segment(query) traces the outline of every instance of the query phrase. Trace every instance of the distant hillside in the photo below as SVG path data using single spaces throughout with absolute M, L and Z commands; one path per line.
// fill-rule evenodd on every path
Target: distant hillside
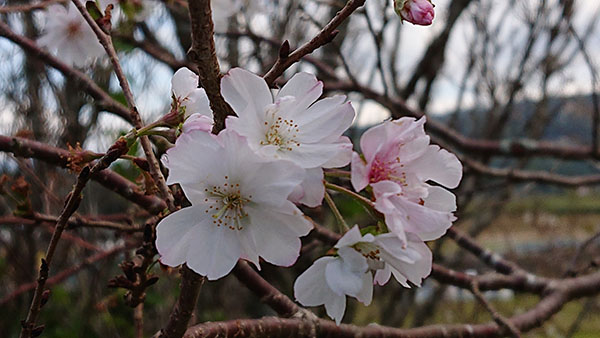
M 556 97 L 549 99 L 547 106 L 550 118 L 542 139 L 544 140 L 561 141 L 579 144 L 589 144 L 591 140 L 592 113 L 593 107 L 591 94 L 565 97 Z M 525 125 L 535 111 L 537 102 L 526 100 L 514 104 L 508 124 L 509 128 L 504 131 L 503 138 L 517 138 L 528 137 Z M 465 135 L 479 136 L 481 126 L 488 124 L 487 118 L 489 113 L 487 109 L 475 109 L 458 112 L 456 128 Z M 433 118 L 446 122 L 450 120 L 450 114 L 437 115 Z

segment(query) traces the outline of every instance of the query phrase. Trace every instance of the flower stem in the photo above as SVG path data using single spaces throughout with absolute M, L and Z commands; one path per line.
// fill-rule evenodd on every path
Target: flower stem
M 324 197 L 328 205 L 332 211 L 340 227 L 341 233 L 346 233 L 349 229 L 349 227 L 339 210 L 335 204 L 335 203 L 329 194 L 326 191 Z
M 326 188 L 332 190 L 340 192 L 345 194 L 359 202 L 367 211 L 374 219 L 380 220 L 384 219 L 383 215 L 375 209 L 374 203 L 370 200 L 359 194 L 341 186 L 332 183 L 326 182 L 325 184 Z
M 325 176 L 329 177 L 344 178 L 350 178 L 350 172 L 342 170 L 336 169 L 330 169 L 324 171 Z
M 332 183 L 326 182 L 325 184 L 326 188 L 332 190 L 340 192 L 345 194 L 356 200 L 361 204 L 371 210 L 375 211 L 374 207 L 373 202 L 359 194 L 352 191 L 348 189 L 338 185 Z

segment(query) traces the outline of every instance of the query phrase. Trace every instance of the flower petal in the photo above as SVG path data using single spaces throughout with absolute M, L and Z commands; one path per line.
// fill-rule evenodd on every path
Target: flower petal
M 367 306 L 371 303 L 373 295 L 373 277 L 371 272 L 368 271 L 362 275 L 362 288 L 356 295 L 357 300 L 361 302 Z
M 295 263 L 299 255 L 301 244 L 299 237 L 308 234 L 312 228 L 312 224 L 307 221 L 290 201 L 286 208 L 293 208 L 296 214 L 288 214 L 275 211 L 272 209 L 259 209 L 255 207 L 244 208 L 250 219 L 249 231 L 252 231 L 258 254 L 267 261 L 272 264 L 280 266 L 290 266 Z
M 207 223 L 201 218 L 203 211 L 201 207 L 192 207 L 182 209 L 169 215 L 160 221 L 156 229 L 157 235 L 156 242 L 156 246 L 160 256 L 160 261 L 164 264 L 173 267 L 183 264 L 186 260 L 191 236 L 195 227 L 203 227 Z
M 369 171 L 370 169 L 357 152 L 352 153 L 351 172 L 351 182 L 353 187 L 355 191 L 359 192 L 365 188 L 369 183 Z
M 198 88 L 199 81 L 198 80 L 198 75 L 197 75 L 189 69 L 184 66 L 176 71 L 171 80 L 171 89 L 174 95 L 180 99 L 184 99 L 188 97 L 194 90 Z
M 423 156 L 413 162 L 410 165 L 420 178 L 424 180 L 431 180 L 436 182 L 451 189 L 456 188 L 459 184 L 462 177 L 462 165 L 455 155 L 443 149 L 436 145 L 430 145 L 428 149 Z
M 229 103 L 238 116 L 242 117 L 247 114 L 264 114 L 266 106 L 273 103 L 272 95 L 265 81 L 260 77 L 250 72 L 240 68 L 233 68 L 223 78 L 221 82 L 221 92 L 227 103 Z
M 320 167 L 318 168 L 305 169 L 305 175 L 304 179 L 300 185 L 302 192 L 302 196 L 299 200 L 299 202 L 309 207 L 313 208 L 321 205 L 323 200 L 325 191 L 325 187 L 323 181 L 324 176 L 323 171 Z
M 190 243 L 187 258 L 187 263 L 188 267 L 200 275 L 205 276 L 210 280 L 216 280 L 228 274 L 234 267 L 241 255 L 241 247 L 236 232 L 239 230 L 233 230 L 223 226 L 217 226 L 211 223 L 207 225 L 195 227 L 194 232 L 189 236 L 194 239 Z
M 304 111 L 307 108 L 320 97 L 322 93 L 323 83 L 320 81 L 312 74 L 304 72 L 300 72 L 295 74 L 281 89 L 276 96 L 275 100 L 288 96 L 292 96 L 296 98 L 296 106 L 293 112 L 288 113 L 295 116 L 298 112 Z
M 324 304 L 327 314 L 339 325 L 345 311 L 346 299 L 345 295 L 339 296 L 329 287 L 326 281 L 325 272 L 326 266 L 337 258 L 327 256 L 317 260 L 304 272 L 297 278 L 294 284 L 294 295 L 297 301 L 306 306 L 316 306 Z
M 338 259 L 332 261 L 325 267 L 325 275 L 327 283 L 332 290 L 339 296 L 348 295 L 355 297 L 360 292 L 363 287 L 363 282 L 362 275 L 366 273 L 353 271 L 348 267 L 343 260 L 338 258 Z
M 338 168 L 343 167 L 347 165 L 351 162 L 353 151 L 353 145 L 350 139 L 345 136 L 341 136 L 335 144 L 339 145 L 339 150 L 336 156 L 332 158 L 321 166 L 324 168 Z
M 362 241 L 363 237 L 360 232 L 358 225 L 355 225 L 342 236 L 338 241 L 334 247 L 339 249 L 339 248 L 352 246 L 357 243 Z
M 409 233 L 408 237 L 407 248 L 405 249 L 412 258 L 419 258 L 413 263 L 407 263 L 390 253 L 387 249 L 382 250 L 381 257 L 391 267 L 392 273 L 397 281 L 406 287 L 410 287 L 406 282 L 407 280 L 420 287 L 421 281 L 431 273 L 432 263 L 432 253 L 427 245 L 415 235 Z
M 328 264 L 336 258 L 330 256 L 326 256 L 316 260 L 312 265 L 297 278 L 294 284 L 294 296 L 298 302 L 305 306 L 318 306 L 323 304 L 332 298 L 333 292 L 326 282 L 325 277 L 325 269 Z

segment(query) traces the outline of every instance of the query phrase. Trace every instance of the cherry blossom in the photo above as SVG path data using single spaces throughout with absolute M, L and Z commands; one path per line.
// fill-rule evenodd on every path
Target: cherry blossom
M 354 109 L 342 94 L 318 100 L 322 93 L 323 85 L 314 75 L 302 72 L 295 75 L 273 96 L 267 84 L 261 77 L 240 68 L 236 68 L 229 71 L 222 81 L 222 95 L 236 113 L 238 117 L 228 117 L 226 121 L 227 128 L 231 129 L 248 138 L 249 146 L 263 157 L 289 160 L 306 169 L 308 173 L 299 193 L 299 201 L 309 206 L 316 206 L 321 204 L 324 192 L 321 168 L 332 168 L 345 166 L 350 162 L 352 154 L 352 145 L 349 139 L 342 135 L 351 125 L 355 115 Z
M 231 271 L 239 258 L 248 260 L 260 268 L 259 257 L 274 265 L 289 266 L 296 262 L 301 245 L 299 237 L 306 235 L 312 228 L 312 224 L 304 218 L 301 211 L 287 198 L 303 178 L 303 170 L 289 161 L 271 161 L 257 156 L 249 147 L 245 138 L 228 129 L 217 135 L 198 131 L 192 132 L 184 138 L 180 138 L 174 147 L 168 150 L 163 162 L 169 170 L 168 184 L 179 183 L 192 205 L 169 215 L 158 224 L 156 245 L 163 264 L 175 266 L 185 263 L 193 270 L 211 280 L 219 279 Z
M 432 263 L 432 256 L 430 250 L 417 236 L 410 234 L 408 242 L 406 246 L 393 234 L 388 233 L 375 236 L 369 233 L 363 236 L 357 226 L 353 226 L 336 244 L 337 256 L 327 256 L 319 259 L 301 275 L 297 279 L 294 285 L 294 293 L 297 300 L 305 306 L 312 306 L 325 305 L 327 314 L 339 325 L 345 311 L 346 296 L 351 296 L 368 306 L 372 299 L 373 283 L 383 285 L 387 283 L 392 275 L 405 287 L 410 287 L 409 280 L 412 284 L 420 285 L 423 278 L 430 274 Z
M 62 62 L 70 66 L 83 67 L 96 58 L 104 55 L 104 49 L 98 40 L 95 34 L 73 3 L 69 3 L 66 7 L 60 4 L 56 4 L 48 6 L 44 14 L 45 22 L 44 34 L 36 41 L 39 45 L 46 48 L 56 55 Z
M 430 0 L 394 0 L 394 8 L 397 14 L 404 20 L 412 23 L 418 25 L 431 25 L 433 21 L 435 13 L 434 12 L 434 6 Z
M 418 120 L 406 117 L 395 121 L 389 121 L 369 129 L 361 136 L 360 145 L 363 155 L 362 159 L 357 153 L 353 153 L 351 180 L 355 190 L 360 191 L 368 185 L 372 186 L 375 199 L 375 208 L 384 214 L 386 223 L 390 231 L 396 234 L 403 242 L 407 242 L 406 231 L 415 234 L 425 241 L 439 238 L 451 225 L 455 218 L 452 213 L 456 208 L 455 196 L 444 188 L 428 185 L 426 181 L 431 180 L 449 188 L 457 187 L 462 176 L 462 166 L 456 156 L 434 145 L 429 144 L 430 140 L 424 130 L 425 117 Z
M 355 241 L 352 230 L 344 235 L 336 245 L 338 257 L 326 256 L 317 260 L 303 273 L 296 280 L 294 286 L 294 296 L 303 306 L 315 306 L 324 305 L 327 313 L 339 325 L 344 315 L 346 304 L 346 295 L 354 297 L 367 306 L 372 302 L 373 282 L 373 277 L 368 265 L 367 260 L 361 253 L 350 247 Z
M 176 71 L 171 80 L 171 89 L 174 102 L 178 108 L 183 108 L 185 111 L 185 117 L 189 117 L 191 115 L 196 113 L 208 116 L 212 119 L 213 115 L 212 111 L 210 107 L 208 98 L 204 89 L 198 87 L 199 80 L 197 75 L 188 68 L 183 67 Z

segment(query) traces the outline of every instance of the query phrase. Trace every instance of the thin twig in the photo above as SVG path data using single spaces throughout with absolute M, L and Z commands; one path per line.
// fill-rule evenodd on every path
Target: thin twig
M 504 328 L 512 337 L 517 338 L 521 337 L 519 330 L 508 320 L 501 315 L 485 298 L 479 289 L 478 283 L 477 279 L 474 279 L 472 284 L 471 291 L 477 299 L 486 309 L 490 314 L 495 322 L 500 326 Z
M 270 70 L 265 74 L 264 79 L 271 86 L 282 73 L 292 65 L 297 62 L 303 57 L 311 53 L 318 48 L 328 43 L 337 35 L 336 28 L 343 22 L 356 10 L 364 4 L 366 0 L 349 0 L 346 4 L 324 28 L 314 37 L 309 41 L 288 55 L 280 55 Z
M 46 286 L 51 286 L 61 282 L 85 268 L 99 261 L 109 257 L 128 248 L 125 246 L 117 246 L 111 249 L 97 253 L 87 258 L 82 262 L 64 270 L 48 278 L 46 282 Z M 0 300 L 0 306 L 3 306 L 22 294 L 34 289 L 36 288 L 37 282 L 31 282 L 20 286 L 15 290 L 1 299 Z
M 133 314 L 135 333 L 134 338 L 142 338 L 144 337 L 143 333 L 144 323 L 143 318 L 144 308 L 144 304 L 145 303 L 141 302 L 134 309 L 134 314 Z
M 123 137 L 113 144 L 104 156 L 96 162 L 93 167 L 86 165 L 79 174 L 73 188 L 69 194 L 65 205 L 57 220 L 54 232 L 52 236 L 46 252 L 45 257 L 42 261 L 40 268 L 36 287 L 26 320 L 22 324 L 22 330 L 19 338 L 28 338 L 32 336 L 32 332 L 40 329 L 34 325 L 41 308 L 41 299 L 48 276 L 50 266 L 56 249 L 62 233 L 66 227 L 69 219 L 78 207 L 82 199 L 82 191 L 89 180 L 94 174 L 105 169 L 129 149 L 127 139 Z

